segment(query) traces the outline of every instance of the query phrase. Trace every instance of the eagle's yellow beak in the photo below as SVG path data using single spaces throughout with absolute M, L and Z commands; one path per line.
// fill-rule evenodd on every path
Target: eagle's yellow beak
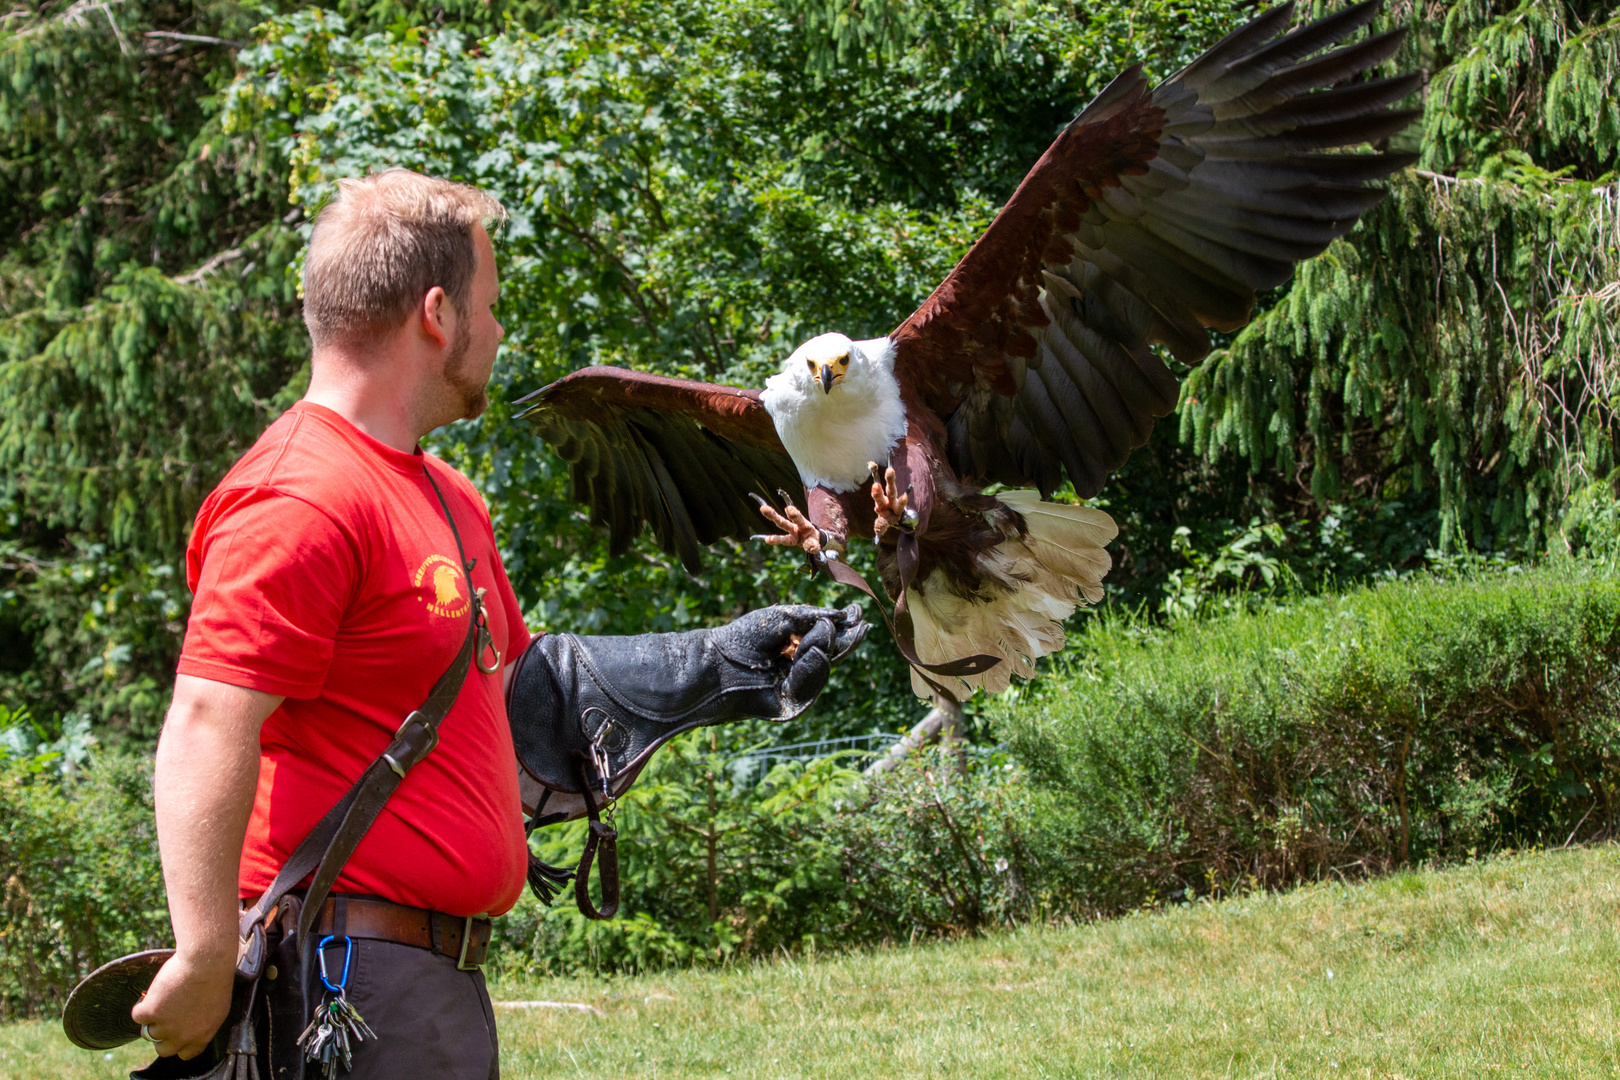
M 828 362 L 810 360 L 809 365 L 816 377 L 821 383 L 825 393 L 829 393 L 836 382 L 847 374 L 849 363 L 849 357 L 847 353 Z

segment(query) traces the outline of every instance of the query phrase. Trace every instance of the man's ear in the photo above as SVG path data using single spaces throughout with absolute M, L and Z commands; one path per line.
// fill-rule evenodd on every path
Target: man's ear
M 421 322 L 423 333 L 441 348 L 448 348 L 453 338 L 455 314 L 455 308 L 442 288 L 434 285 L 424 296 L 421 305 Z

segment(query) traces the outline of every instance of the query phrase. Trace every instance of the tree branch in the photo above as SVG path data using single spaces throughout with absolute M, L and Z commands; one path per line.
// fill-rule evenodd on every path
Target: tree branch
M 215 255 L 189 274 L 173 279 L 179 284 L 200 285 L 204 277 L 211 273 L 218 267 L 224 263 L 241 257 L 244 252 L 239 248 L 233 248 Z
M 878 776 L 893 770 L 914 750 L 938 739 L 943 735 L 953 740 L 961 740 L 962 713 L 960 704 L 952 702 L 947 705 L 938 704 L 925 715 L 900 742 L 896 743 L 881 758 L 866 769 L 865 776 Z

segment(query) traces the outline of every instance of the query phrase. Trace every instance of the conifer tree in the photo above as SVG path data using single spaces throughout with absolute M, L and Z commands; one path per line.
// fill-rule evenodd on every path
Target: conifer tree
M 207 491 L 268 423 L 302 392 L 308 350 L 290 267 L 304 244 L 303 212 L 289 201 L 287 158 L 258 132 L 225 130 L 220 104 L 264 10 L 215 0 L 42 0 L 0 16 L 0 231 L 0 617 L 0 701 L 30 704 L 38 719 L 85 713 L 111 731 L 154 736 L 164 706 L 187 610 L 183 553 L 192 518 Z M 458 19 L 489 33 L 513 19 L 546 17 L 551 8 L 452 0 L 430 6 L 383 1 L 350 13 L 362 26 Z
M 236 47 L 251 33 L 253 17 L 235 5 L 136 0 L 77 2 L 11 12 L 0 35 L 0 169 L 7 191 L 0 218 L 7 240 L 0 272 L 0 521 L 0 652 L 0 696 L 31 702 L 38 717 L 79 711 L 143 734 L 154 733 L 186 606 L 180 559 L 191 516 L 213 480 L 279 406 L 277 398 L 303 360 L 296 302 L 281 270 L 299 249 L 299 236 L 286 224 L 285 169 L 261 141 L 222 132 L 215 97 L 234 75 Z
M 1238 454 L 1280 497 L 1303 512 L 1334 501 L 1396 502 L 1433 515 L 1432 542 L 1444 551 L 1465 548 L 1533 553 L 1556 539 L 1560 519 L 1576 491 L 1612 477 L 1620 423 L 1620 230 L 1616 201 L 1620 11 L 1614 3 L 1456 1 L 1438 9 L 1416 6 L 1407 13 L 1413 54 L 1433 66 L 1419 135 L 1420 167 L 1390 183 L 1391 194 L 1353 233 L 1301 268 L 1286 293 L 1225 350 L 1209 357 L 1185 382 L 1180 431 L 1199 454 Z

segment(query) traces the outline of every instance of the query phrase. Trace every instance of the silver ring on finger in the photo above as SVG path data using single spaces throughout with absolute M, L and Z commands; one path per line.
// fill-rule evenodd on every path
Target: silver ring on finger
M 155 1045 L 161 1040 L 151 1034 L 149 1029 L 149 1025 L 143 1024 L 139 1027 L 142 1038 L 149 1040 Z

